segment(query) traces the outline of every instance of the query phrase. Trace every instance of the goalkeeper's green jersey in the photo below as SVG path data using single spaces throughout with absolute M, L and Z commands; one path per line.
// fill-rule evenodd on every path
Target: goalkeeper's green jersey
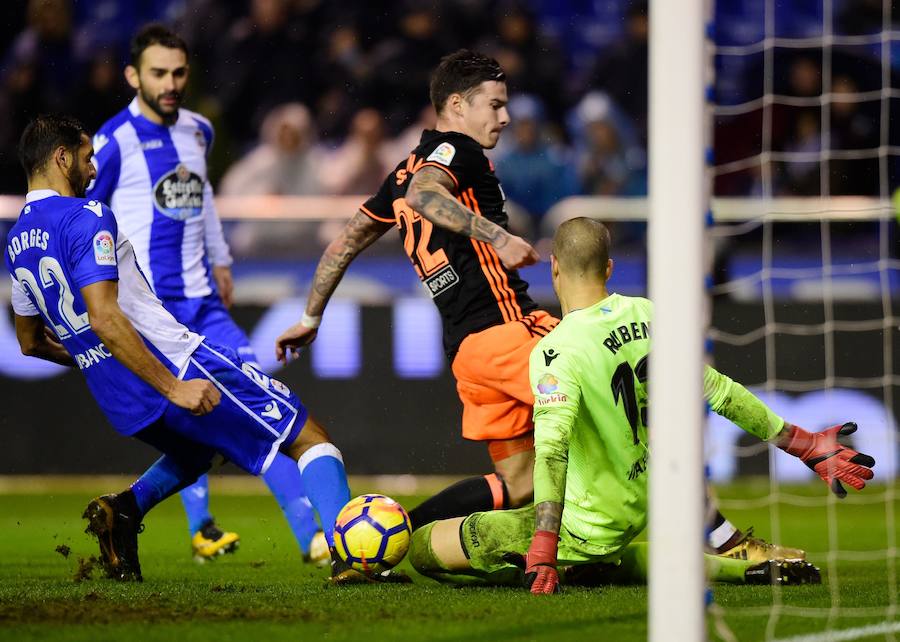
M 545 501 L 561 501 L 555 494 L 561 480 L 552 478 L 565 470 L 565 493 L 561 535 L 582 543 L 586 553 L 603 555 L 622 547 L 644 528 L 647 516 L 648 441 L 646 423 L 647 392 L 646 381 L 653 304 L 649 300 L 613 294 L 590 307 L 569 312 L 549 335 L 540 340 L 530 356 L 530 377 L 535 400 L 534 410 L 536 462 L 535 477 L 535 505 Z
M 648 299 L 612 294 L 590 307 L 569 312 L 550 334 L 539 341 L 530 357 L 530 378 L 534 395 L 535 449 L 535 504 L 550 501 L 564 504 L 561 536 L 589 555 L 605 555 L 624 546 L 645 527 L 647 518 L 648 448 L 647 425 L 647 368 L 652 326 L 653 305 Z M 704 394 L 711 408 L 761 439 L 770 439 L 780 431 L 784 422 L 739 384 L 707 366 L 704 377 Z

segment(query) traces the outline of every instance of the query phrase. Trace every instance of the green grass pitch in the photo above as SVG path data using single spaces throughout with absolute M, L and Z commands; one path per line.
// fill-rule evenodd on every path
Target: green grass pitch
M 292 538 L 271 496 L 216 494 L 214 485 L 212 508 L 221 524 L 242 534 L 242 545 L 236 554 L 202 566 L 191 562 L 184 515 L 178 499 L 167 501 L 148 516 L 140 542 L 144 584 L 119 584 L 105 579 L 73 580 L 79 559 L 96 553 L 95 545 L 83 532 L 82 510 L 92 493 L 60 488 L 53 493 L 0 495 L 0 640 L 157 640 L 198 641 L 361 640 L 367 642 L 430 640 L 603 640 L 626 642 L 647 639 L 647 593 L 645 587 L 570 588 L 559 596 L 535 597 L 522 590 L 444 587 L 414 574 L 405 561 L 402 566 L 416 578 L 412 586 L 327 587 L 326 572 L 302 564 Z M 900 512 L 896 502 L 877 501 L 886 488 L 873 485 L 862 494 L 832 506 L 799 507 L 782 505 L 778 512 L 783 542 L 806 548 L 823 573 L 824 584 L 782 589 L 779 600 L 786 606 L 773 630 L 777 639 L 833 629 L 849 629 L 884 622 L 897 591 L 889 580 L 893 557 L 858 554 L 829 566 L 827 555 L 831 535 L 841 551 L 884 551 L 900 534 L 887 532 L 890 517 Z M 713 589 L 714 599 L 738 641 L 765 639 L 773 588 L 717 585 Z M 754 525 L 759 536 L 771 534 L 769 507 L 727 510 L 729 517 L 740 526 Z M 724 501 L 765 496 L 767 485 L 750 482 L 719 489 Z M 795 496 L 824 497 L 824 485 L 785 488 Z M 836 596 L 840 606 L 831 619 L 811 616 L 826 614 Z M 397 496 L 406 506 L 415 505 L 419 498 Z M 67 558 L 55 550 L 62 545 L 72 549 Z M 354 488 L 359 492 L 376 492 L 378 488 Z M 836 527 L 829 535 L 829 512 Z M 716 639 L 710 616 L 711 639 Z

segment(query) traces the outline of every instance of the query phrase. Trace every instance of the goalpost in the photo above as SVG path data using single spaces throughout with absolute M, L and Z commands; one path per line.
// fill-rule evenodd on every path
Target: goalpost
M 655 0 L 650 3 L 649 222 L 648 228 L 649 294 L 655 305 L 652 358 L 650 362 L 649 387 L 652 391 L 648 428 L 651 448 L 649 538 L 650 542 L 649 639 L 653 642 L 705 640 L 704 593 L 705 582 L 702 557 L 703 475 L 701 426 L 703 422 L 702 387 L 703 341 L 705 324 L 703 282 L 703 224 L 707 207 L 704 162 L 705 121 L 704 104 L 705 45 L 704 34 L 704 0 Z
M 719 425 L 711 426 L 707 451 L 715 478 L 718 456 L 733 464 L 768 449 L 769 488 L 765 497 L 720 502 L 723 509 L 768 508 L 770 528 L 766 538 L 780 542 L 782 512 L 818 508 L 827 515 L 819 549 L 809 550 L 825 581 L 831 605 L 800 606 L 775 586 L 769 606 L 717 608 L 719 615 L 766 617 L 765 639 L 776 639 L 779 623 L 793 616 L 814 623 L 812 640 L 855 639 L 868 633 L 894 640 L 898 602 L 895 479 L 898 461 L 895 409 L 900 388 L 900 329 L 894 298 L 900 283 L 893 190 L 900 149 L 892 139 L 892 102 L 900 98 L 892 66 L 900 35 L 892 28 L 892 2 L 883 0 L 880 32 L 839 34 L 835 28 L 835 1 L 821 0 L 821 32 L 813 36 L 784 36 L 776 26 L 776 0 L 758 3 L 764 21 L 761 41 L 718 47 L 706 41 L 708 12 L 706 0 L 650 1 L 650 173 L 648 219 L 649 294 L 656 306 L 650 378 L 653 399 L 649 412 L 653 464 L 650 468 L 650 541 L 649 640 L 705 640 L 705 582 L 702 566 L 703 458 L 702 345 L 707 337 L 715 347 L 716 358 L 733 364 L 752 348 L 761 377 L 747 381 L 781 415 L 815 431 L 848 420 L 859 421 L 858 448 L 876 455 L 876 487 L 838 502 L 832 495 L 809 497 L 782 488 L 784 480 L 810 480 L 809 472 L 772 447 L 741 447 L 731 434 L 722 442 Z M 713 54 L 721 57 L 761 57 L 762 94 L 737 104 L 714 104 L 716 93 L 707 90 Z M 710 114 L 720 119 L 757 114 L 758 151 L 717 163 L 708 151 Z M 820 95 L 782 95 L 775 81 L 779 57 L 790 51 L 812 50 L 822 58 Z M 760 244 L 751 269 L 724 278 L 704 292 L 705 255 L 712 242 L 751 238 Z M 780 146 L 774 132 L 780 108 L 807 107 L 818 109 L 818 149 L 791 149 Z M 838 537 L 843 506 L 884 503 L 884 523 L 872 526 L 884 540 L 866 550 Z M 869 104 L 877 115 L 878 137 L 871 146 L 841 144 L 834 137 L 835 106 Z M 861 608 L 841 593 L 847 582 L 843 562 L 871 562 L 883 569 L 884 606 Z M 834 58 L 842 47 L 880 67 L 880 87 L 836 88 Z M 831 187 L 840 162 L 870 159 L 878 187 L 870 196 L 834 196 Z M 756 171 L 758 197 L 709 200 L 709 180 L 748 170 Z M 719 328 L 707 316 L 708 295 L 735 305 L 750 302 L 761 310 L 761 320 Z M 778 188 L 786 170 L 806 163 L 819 165 L 817 196 L 785 199 L 790 188 Z M 816 260 L 794 266 L 783 246 L 791 244 L 797 226 L 815 227 Z M 788 342 L 804 344 L 810 366 L 784 363 Z M 635 200 L 622 206 L 623 219 L 640 220 L 646 209 Z M 873 231 L 849 251 L 842 234 Z M 598 206 L 572 201 L 565 218 Z M 706 219 L 716 220 L 709 243 L 703 242 Z M 859 617 L 855 628 L 840 621 Z

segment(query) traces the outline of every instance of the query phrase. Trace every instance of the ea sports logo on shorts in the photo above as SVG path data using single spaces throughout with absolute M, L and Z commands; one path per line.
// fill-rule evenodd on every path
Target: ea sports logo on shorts
M 178 164 L 175 168 L 161 177 L 155 185 L 153 190 L 156 209 L 165 216 L 177 220 L 184 220 L 201 215 L 203 203 L 203 179 L 183 164 Z

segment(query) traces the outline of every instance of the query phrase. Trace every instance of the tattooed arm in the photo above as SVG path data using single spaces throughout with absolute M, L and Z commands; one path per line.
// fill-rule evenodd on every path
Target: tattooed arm
M 338 236 L 328 246 L 319 262 L 315 272 L 312 287 L 306 303 L 306 314 L 312 317 L 321 316 L 330 298 L 343 276 L 350 263 L 364 250 L 394 226 L 374 220 L 361 211 L 357 211 Z
M 306 309 L 301 321 L 287 329 L 276 341 L 276 358 L 284 364 L 291 353 L 309 344 L 315 339 L 321 316 L 330 298 L 353 259 L 390 229 L 393 225 L 373 220 L 362 211 L 358 211 L 338 235 L 328 246 L 318 264 L 306 305 Z
M 414 210 L 434 224 L 449 230 L 492 245 L 496 250 L 501 260 L 506 267 L 513 269 L 535 263 L 539 257 L 533 248 L 522 238 L 511 234 L 500 226 L 478 215 L 453 197 L 452 191 L 455 187 L 453 181 L 447 173 L 435 167 L 425 166 L 416 172 L 411 181 L 405 199 Z
M 560 532 L 563 507 L 562 503 L 547 501 L 539 504 L 535 507 L 536 513 L 535 531 L 548 531 L 557 534 Z

